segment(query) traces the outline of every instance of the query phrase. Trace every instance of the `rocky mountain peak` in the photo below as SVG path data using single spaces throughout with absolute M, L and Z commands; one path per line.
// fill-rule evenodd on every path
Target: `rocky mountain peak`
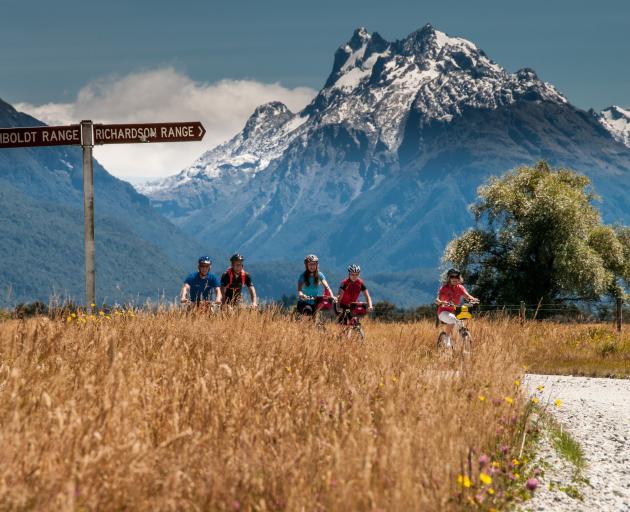
M 293 117 L 293 114 L 286 105 L 278 101 L 272 101 L 257 107 L 246 123 L 243 131 L 243 135 L 246 139 L 258 134 L 264 133 L 281 125 Z
M 365 27 L 358 27 L 354 32 L 351 38 L 347 44 L 352 50 L 357 50 L 365 44 L 371 39 L 371 34 L 369 34 Z
M 601 125 L 608 130 L 615 139 L 630 148 L 630 109 L 626 109 L 618 106 L 613 105 L 603 110 L 597 117 Z

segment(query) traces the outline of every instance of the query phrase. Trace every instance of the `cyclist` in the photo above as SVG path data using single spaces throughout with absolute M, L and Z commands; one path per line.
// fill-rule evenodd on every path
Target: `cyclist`
M 213 290 L 215 294 L 215 303 L 220 303 L 222 296 L 219 282 L 215 276 L 209 273 L 212 262 L 208 256 L 201 256 L 198 261 L 198 272 L 191 273 L 186 279 L 180 293 L 180 298 L 182 303 L 187 303 L 191 302 L 198 305 L 202 302 L 209 302 L 212 296 Z
M 352 264 L 347 268 L 349 277 L 342 281 L 340 285 L 337 297 L 339 307 L 338 322 L 343 325 L 347 322 L 348 317 L 352 303 L 357 302 L 361 293 L 363 293 L 367 303 L 367 307 L 368 311 L 372 311 L 373 307 L 371 298 L 368 290 L 364 283 L 360 278 L 361 267 L 356 264 Z
M 230 257 L 231 266 L 221 275 L 221 290 L 223 294 L 223 303 L 232 304 L 239 304 L 242 299 L 242 287 L 246 286 L 250 295 L 252 307 L 257 307 L 257 299 L 256 292 L 250 274 L 245 271 L 243 267 L 244 257 L 237 253 Z
M 446 281 L 440 288 L 435 302 L 438 306 L 438 317 L 440 321 L 446 324 L 445 329 L 447 337 L 446 343 L 446 347 L 452 347 L 452 334 L 456 324 L 459 330 L 463 327 L 462 321 L 458 320 L 455 314 L 456 308 L 460 303 L 463 297 L 472 303 L 476 303 L 480 301 L 468 293 L 463 284 L 461 273 L 458 269 L 451 268 L 447 272 Z
M 314 297 L 321 296 L 324 291 L 334 298 L 332 291 L 323 273 L 319 271 L 318 262 L 318 257 L 313 254 L 309 254 L 304 258 L 305 271 L 298 277 L 297 294 L 298 298 L 297 307 L 297 311 L 301 314 L 306 306 L 313 306 L 315 303 Z

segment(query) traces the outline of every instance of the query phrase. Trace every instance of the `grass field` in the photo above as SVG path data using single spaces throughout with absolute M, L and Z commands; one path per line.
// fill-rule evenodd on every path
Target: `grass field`
M 562 324 L 543 322 L 528 322 L 523 326 L 519 326 L 519 341 L 523 359 L 528 371 L 535 373 L 577 375 L 599 377 L 630 377 L 630 328 L 627 324 L 620 335 L 611 325 L 601 324 Z
M 368 340 L 362 345 L 339 341 L 333 324 L 326 333 L 273 312 L 245 312 L 229 317 L 186 316 L 179 313 L 97 315 L 93 318 L 11 320 L 0 323 L 0 510 L 113 510 L 421 510 L 502 509 L 522 493 L 529 465 L 521 454 L 530 402 L 519 386 L 523 369 L 549 371 L 550 353 L 562 358 L 572 348 L 568 339 L 582 340 L 591 331 L 562 326 L 538 324 L 524 328 L 510 320 L 474 322 L 475 356 L 466 360 L 441 356 L 435 350 L 436 326 L 431 322 L 404 324 L 367 323 Z M 628 362 L 627 338 L 614 351 L 580 348 L 584 361 L 601 353 L 601 359 L 621 365 Z

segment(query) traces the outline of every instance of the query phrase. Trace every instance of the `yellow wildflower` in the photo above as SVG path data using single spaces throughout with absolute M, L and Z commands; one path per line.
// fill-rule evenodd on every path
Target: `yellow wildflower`
M 519 387 L 521 383 L 522 382 L 518 379 L 517 378 L 514 382 L 515 387 Z
M 533 404 L 537 404 L 539 403 L 539 399 L 535 397 L 534 396 L 531 400 L 531 401 Z
M 488 485 L 492 483 L 492 477 L 489 475 L 485 473 L 481 472 L 479 477 L 481 482 L 485 485 Z
M 99 313 L 100 316 L 105 316 L 105 315 L 104 311 L 100 310 Z
M 560 399 L 556 399 L 555 402 L 556 407 L 560 407 L 562 403 Z
M 513 459 L 512 462 L 513 465 L 515 466 L 519 465 L 519 463 L 518 459 Z
M 505 402 L 510 405 L 514 404 L 513 403 L 513 398 L 508 396 L 504 398 Z
M 500 463 L 497 461 L 493 461 L 491 464 L 492 467 L 496 468 L 500 467 Z
M 541 392 L 544 390 L 544 386 L 542 385 L 538 385 L 537 388 L 538 391 Z
M 468 477 L 464 475 L 459 475 L 457 479 L 457 483 L 462 486 L 466 488 L 467 488 L 471 487 L 472 483 Z
M 494 495 L 495 493 L 494 489 L 492 488 L 488 488 L 487 491 L 489 495 Z
M 479 397 L 478 397 L 480 402 L 484 402 L 486 399 L 487 398 L 483 395 L 479 395 Z
M 76 318 L 77 314 L 76 316 L 76 313 L 71 313 L 71 315 L 69 315 L 73 318 Z
M 66 321 L 69 322 L 71 322 L 72 321 L 72 317 L 70 316 L 68 316 Z
M 520 474 L 516 472 L 512 475 L 514 475 L 514 478 L 518 480 L 520 478 Z

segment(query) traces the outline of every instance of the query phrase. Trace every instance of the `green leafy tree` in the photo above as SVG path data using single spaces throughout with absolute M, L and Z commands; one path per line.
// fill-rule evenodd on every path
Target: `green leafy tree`
M 630 227 L 616 228 L 602 224 L 599 212 L 592 204 L 596 198 L 588 178 L 569 170 L 551 168 L 543 161 L 532 167 L 522 167 L 497 178 L 493 178 L 478 190 L 478 200 L 471 206 L 477 225 L 450 242 L 443 256 L 443 261 L 460 267 L 477 295 L 486 303 L 517 303 L 521 300 L 531 303 L 558 301 L 568 297 L 597 298 L 604 294 L 619 296 L 623 294 L 623 281 L 630 284 Z

